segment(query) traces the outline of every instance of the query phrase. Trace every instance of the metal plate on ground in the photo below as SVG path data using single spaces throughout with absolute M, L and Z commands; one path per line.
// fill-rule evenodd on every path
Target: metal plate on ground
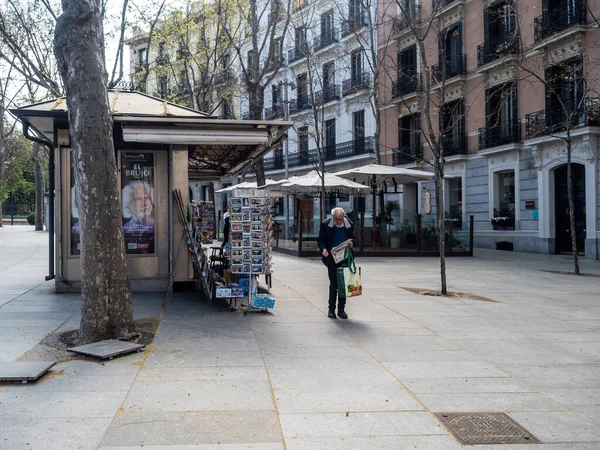
M 436 416 L 453 435 L 464 445 L 489 444 L 537 444 L 541 443 L 539 440 L 520 425 L 504 413 L 435 413 Z
M 146 346 L 129 342 L 112 339 L 70 348 L 68 350 L 72 352 L 102 359 L 111 359 L 116 356 L 135 352 L 143 350 Z
M 25 384 L 29 381 L 36 381 L 55 365 L 56 362 L 0 362 L 0 381 L 21 381 L 21 383 Z

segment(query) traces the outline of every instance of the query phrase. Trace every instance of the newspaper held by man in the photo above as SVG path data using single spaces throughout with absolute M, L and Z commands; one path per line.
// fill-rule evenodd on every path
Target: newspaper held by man
M 347 256 L 347 249 L 350 244 L 352 241 L 352 239 L 348 239 L 337 246 L 332 248 L 331 253 L 332 256 L 335 263 L 337 264 L 345 260 Z

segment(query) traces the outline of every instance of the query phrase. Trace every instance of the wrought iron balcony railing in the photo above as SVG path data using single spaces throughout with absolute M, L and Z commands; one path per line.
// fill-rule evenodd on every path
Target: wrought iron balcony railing
M 275 55 L 271 61 L 267 64 L 267 71 L 272 71 L 276 69 L 274 68 L 285 66 L 286 62 L 285 57 L 282 55 Z
M 519 50 L 518 45 L 518 35 L 514 33 L 510 35 L 490 40 L 477 46 L 477 59 L 478 67 L 503 57 L 505 55 L 518 53 Z
M 280 170 L 284 168 L 285 166 L 283 155 L 276 155 L 273 157 L 268 157 L 264 158 L 264 169 L 267 170 Z
M 342 88 L 342 94 L 344 97 L 352 94 L 362 90 L 369 89 L 371 82 L 371 78 L 369 73 L 363 72 L 357 76 L 343 81 Z
M 393 165 L 399 165 L 408 164 L 420 161 L 422 160 L 422 147 L 418 144 L 413 145 L 402 146 L 393 150 Z
M 600 126 L 600 98 L 585 98 L 581 105 L 571 107 L 565 104 L 565 108 L 560 107 L 548 108 L 544 110 L 525 115 L 526 125 L 526 139 L 529 139 L 551 134 L 564 132 L 568 128 L 577 128 L 585 126 Z
M 341 96 L 340 95 L 340 85 L 331 85 L 327 86 L 321 91 L 315 92 L 315 103 L 318 105 L 327 103 L 333 101 L 340 100 Z
M 338 42 L 338 29 L 332 28 L 327 30 L 319 36 L 314 40 L 314 45 L 316 50 L 320 50 L 334 43 Z
M 586 23 L 586 4 L 585 0 L 568 0 L 563 2 L 560 6 L 555 7 L 550 10 L 544 11 L 542 15 L 534 19 L 534 37 L 535 41 L 542 40 L 552 35 L 575 25 Z
M 466 75 L 466 55 L 462 54 L 460 55 L 455 55 L 447 57 L 445 62 L 437 65 L 432 66 L 432 72 L 434 79 L 441 83 L 443 80 L 451 78 L 457 76 L 462 75 Z
M 467 139 L 465 134 L 457 134 L 443 137 L 441 141 L 441 144 L 444 156 L 451 156 L 456 155 L 467 154 Z
M 288 60 L 290 64 L 299 60 L 307 56 L 308 51 L 308 47 L 307 43 L 303 43 L 303 44 L 298 45 L 288 51 Z
M 392 98 L 398 98 L 410 94 L 414 92 L 422 92 L 421 77 L 420 72 L 414 71 L 404 73 L 400 72 L 398 74 L 398 80 L 393 84 L 392 91 Z
M 233 75 L 230 70 L 225 70 L 221 72 L 214 75 L 214 84 L 218 85 L 223 84 L 231 83 L 234 79 Z
M 434 1 L 435 9 L 436 10 L 438 11 L 452 3 L 457 0 L 437 0 L 437 2 Z
M 332 161 L 344 158 L 369 154 L 373 154 L 375 150 L 375 142 L 374 137 L 365 137 L 346 142 L 341 143 L 331 146 L 326 146 L 322 148 L 323 155 L 326 161 Z M 302 149 L 298 152 L 293 152 L 288 155 L 288 167 L 294 167 L 303 166 L 311 164 L 318 164 L 319 160 L 317 149 Z M 265 158 L 265 170 L 276 170 L 276 157 Z M 284 168 L 282 162 L 280 168 Z
M 284 117 L 284 112 L 283 105 L 281 104 L 275 104 L 273 107 L 269 108 L 265 108 L 265 112 L 264 114 L 265 120 L 271 120 L 280 118 Z
M 342 23 L 341 30 L 341 37 L 343 38 L 352 34 L 364 27 L 367 26 L 368 21 L 366 12 L 361 12 L 350 16 L 348 20 Z
M 409 8 L 405 10 L 400 14 L 393 19 L 392 32 L 393 34 L 397 34 L 407 29 L 411 26 L 413 26 L 421 23 L 421 4 L 413 5 Z
M 290 108 L 289 113 L 290 115 L 298 113 L 305 110 L 309 109 L 311 106 L 309 99 L 307 95 L 306 95 L 299 97 L 290 103 Z
M 508 144 L 518 142 L 520 139 L 520 129 L 518 120 L 515 120 L 507 122 L 502 122 L 498 124 L 480 128 L 478 131 L 479 150 L 482 150 Z

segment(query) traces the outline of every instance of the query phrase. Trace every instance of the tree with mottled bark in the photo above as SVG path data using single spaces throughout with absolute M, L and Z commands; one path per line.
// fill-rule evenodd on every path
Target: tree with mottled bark
M 76 190 L 78 194 L 76 201 L 79 212 L 81 241 L 82 316 L 78 336 L 79 343 L 88 343 L 110 338 L 127 338 L 134 332 L 134 326 L 130 287 L 127 269 L 121 213 L 120 191 L 118 187 L 116 159 L 113 140 L 113 122 L 109 106 L 103 44 L 103 31 L 101 13 L 101 0 L 63 0 L 63 14 L 58 18 L 54 38 L 54 49 L 60 74 L 66 90 L 71 143 L 74 159 Z

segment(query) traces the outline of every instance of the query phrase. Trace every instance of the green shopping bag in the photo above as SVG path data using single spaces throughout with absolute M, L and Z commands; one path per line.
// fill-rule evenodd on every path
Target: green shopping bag
M 347 260 L 342 266 L 337 269 L 338 290 L 338 294 L 341 298 L 341 289 L 344 289 L 345 294 L 345 298 L 358 296 L 362 294 L 361 269 L 360 267 L 356 267 L 352 249 L 348 248 L 347 251 Z

